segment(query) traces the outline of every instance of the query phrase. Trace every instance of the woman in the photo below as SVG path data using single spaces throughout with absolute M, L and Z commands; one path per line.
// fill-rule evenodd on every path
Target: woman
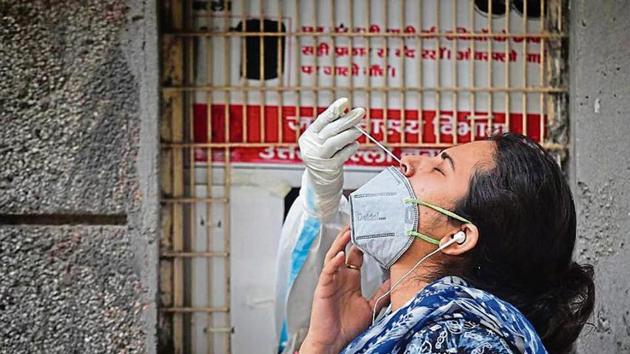
M 379 253 L 379 249 L 362 242 L 353 232 L 362 219 L 353 215 L 353 229 L 342 231 L 328 251 L 314 296 L 309 329 L 299 353 L 420 353 L 470 353 L 563 353 L 569 351 L 593 309 L 594 291 L 592 266 L 576 264 L 571 258 L 576 238 L 576 214 L 571 192 L 559 167 L 550 154 L 529 138 L 509 133 L 491 139 L 452 147 L 435 157 L 405 156 L 401 170 L 415 197 L 411 202 L 418 204 L 419 220 L 413 241 L 393 258 Z M 389 265 L 390 279 L 369 299 L 362 297 L 360 275 L 364 255 L 357 245 L 371 255 L 392 260 Z M 373 316 L 389 303 L 385 313 L 372 324 Z M 345 252 L 352 235 L 355 245 Z M 368 207 L 377 208 L 380 203 L 367 203 Z

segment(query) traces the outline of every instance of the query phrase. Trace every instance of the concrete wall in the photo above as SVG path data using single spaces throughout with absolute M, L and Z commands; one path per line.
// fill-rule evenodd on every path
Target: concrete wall
M 158 221 L 159 210 L 157 177 L 158 131 L 157 127 L 158 85 L 157 26 L 155 2 L 150 0 L 26 1 L 0 0 L 0 349 L 12 353 L 41 352 L 52 353 L 155 352 Z
M 570 106 L 572 146 L 570 166 L 572 183 L 578 211 L 578 259 L 594 264 L 596 271 L 596 308 L 591 327 L 586 327 L 578 344 L 578 352 L 583 353 L 630 353 L 630 238 L 628 238 L 630 225 L 630 2 L 623 0 L 609 0 L 603 1 L 577 0 L 571 2 L 570 77 Z

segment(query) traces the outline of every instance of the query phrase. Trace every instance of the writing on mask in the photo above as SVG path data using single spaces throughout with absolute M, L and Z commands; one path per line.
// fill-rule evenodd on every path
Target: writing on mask
M 386 220 L 385 216 L 380 215 L 380 213 L 374 212 L 369 212 L 365 213 L 357 212 L 356 217 L 358 221 L 381 221 Z

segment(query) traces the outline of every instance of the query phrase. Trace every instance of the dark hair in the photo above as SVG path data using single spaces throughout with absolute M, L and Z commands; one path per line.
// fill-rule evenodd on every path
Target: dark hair
M 531 139 L 518 134 L 506 133 L 492 137 L 496 145 L 493 166 L 478 169 L 471 181 L 468 195 L 458 203 L 455 212 L 473 222 L 479 228 L 479 238 L 476 246 L 469 252 L 457 258 L 445 261 L 440 267 L 442 271 L 461 276 L 473 286 L 490 292 L 517 307 L 535 327 L 548 351 L 556 354 L 570 351 L 574 342 L 593 310 L 594 298 L 593 267 L 589 265 L 581 265 L 571 260 L 576 238 L 576 213 L 571 191 L 559 165 L 549 153 Z

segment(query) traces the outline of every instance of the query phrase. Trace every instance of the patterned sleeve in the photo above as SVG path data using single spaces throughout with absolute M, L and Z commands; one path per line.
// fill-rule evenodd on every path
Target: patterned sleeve
M 496 333 L 474 322 L 467 321 L 462 319 L 453 319 L 430 324 L 414 334 L 407 346 L 405 350 L 405 354 L 420 353 L 468 353 L 473 354 L 492 353 L 509 354 L 513 353 L 508 344 Z

